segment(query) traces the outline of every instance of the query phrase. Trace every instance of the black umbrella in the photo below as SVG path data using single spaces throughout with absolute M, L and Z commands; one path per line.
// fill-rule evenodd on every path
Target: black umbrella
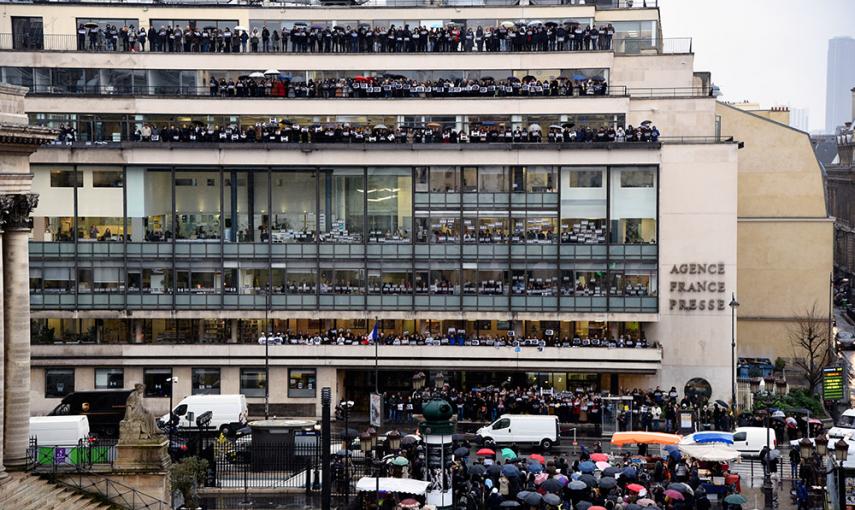
M 401 444 L 402 446 L 406 446 L 414 444 L 418 442 L 418 438 L 412 435 L 408 435 L 401 439 Z
M 501 502 L 500 507 L 508 508 L 517 507 L 521 506 L 519 502 L 514 500 L 506 500 L 506 501 Z
M 579 477 L 579 481 L 581 481 L 587 485 L 588 487 L 592 488 L 597 486 L 597 481 L 595 477 L 591 474 L 583 474 Z
M 593 505 L 591 502 L 587 501 L 579 501 L 575 506 L 575 510 L 587 510 Z
M 527 75 L 522 78 L 522 81 L 535 81 L 536 79 L 537 78 L 531 75 Z
M 453 434 L 452 437 L 452 441 L 455 442 L 462 442 L 466 440 L 466 435 L 464 434 Z
M 598 482 L 599 488 L 607 490 L 611 490 L 617 486 L 617 481 L 615 478 L 607 477 L 602 477 Z
M 637 504 L 633 503 L 631 503 L 624 506 L 624 510 L 641 510 L 641 506 Z
M 85 28 L 95 28 L 99 27 L 99 24 L 95 22 L 91 21 L 87 22 L 84 25 Z
M 489 476 L 494 477 L 498 477 L 501 473 L 501 466 L 497 464 L 492 464 L 486 468 L 486 474 Z
M 549 505 L 553 506 L 557 506 L 561 504 L 561 498 L 555 494 L 549 493 L 543 496 L 543 502 Z
M 617 474 L 621 472 L 621 469 L 617 467 L 611 466 L 613 467 L 609 467 L 602 471 L 601 475 L 604 477 L 610 477 L 615 478 Z
M 539 493 L 535 492 L 531 492 L 524 499 L 525 503 L 532 506 L 536 506 L 540 504 L 543 499 Z
M 715 403 L 719 405 L 721 407 L 725 409 L 729 409 L 729 405 L 725 402 L 722 400 L 716 400 Z
M 471 476 L 483 476 L 487 470 L 485 466 L 481 464 L 475 464 L 469 467 L 468 472 Z
M 523 490 L 524 491 L 519 491 L 516 496 L 518 500 L 522 501 L 526 500 L 524 499 L 532 492 Z
M 558 493 L 563 487 L 561 481 L 555 478 L 550 478 L 543 482 L 541 486 L 545 491 L 553 493 Z
M 667 490 L 675 490 L 683 494 L 692 494 L 693 492 L 691 488 L 687 485 L 683 483 L 672 483 L 667 486 Z
M 460 458 L 467 458 L 470 452 L 468 448 L 464 447 L 461 447 L 454 450 L 454 456 Z
M 572 491 L 584 491 L 588 489 L 588 487 L 586 483 L 581 481 L 582 480 L 573 480 L 568 484 L 568 488 Z

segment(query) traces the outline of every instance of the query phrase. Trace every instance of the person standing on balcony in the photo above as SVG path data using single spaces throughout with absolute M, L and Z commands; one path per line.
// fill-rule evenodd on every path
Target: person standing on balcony
M 84 51 L 86 48 L 86 35 L 87 31 L 83 24 L 79 24 L 77 31 L 77 47 L 78 51 Z
M 262 29 L 261 35 L 262 43 L 262 49 L 264 53 L 270 53 L 270 32 L 265 24 Z

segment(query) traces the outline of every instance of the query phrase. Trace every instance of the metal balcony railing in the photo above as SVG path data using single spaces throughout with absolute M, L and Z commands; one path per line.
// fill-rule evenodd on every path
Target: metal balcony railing
M 526 4 L 520 0 L 123 0 L 124 5 L 148 5 L 152 4 L 172 6 L 216 7 L 242 8 L 251 7 L 324 8 L 350 8 L 355 7 L 378 8 L 414 8 L 437 7 L 507 7 Z M 658 0 L 528 0 L 527 5 L 542 6 L 564 5 L 568 6 L 579 5 L 607 9 L 658 8 Z M 43 3 L 56 4 L 72 3 L 79 4 L 115 4 L 114 0 L 49 0 Z M 8 0 L 2 3 L 38 3 L 34 0 Z

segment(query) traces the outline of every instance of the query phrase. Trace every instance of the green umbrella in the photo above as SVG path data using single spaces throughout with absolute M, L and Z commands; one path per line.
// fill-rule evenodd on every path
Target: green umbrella
M 502 457 L 506 459 L 516 459 L 517 457 L 516 453 L 511 449 L 509 448 L 505 448 L 501 450 Z
M 396 466 L 405 466 L 409 464 L 409 463 L 408 459 L 402 456 L 397 456 L 399 457 L 395 457 L 392 461 L 392 464 Z
M 728 504 L 737 505 L 742 505 L 747 503 L 746 498 L 739 494 L 732 494 L 724 498 L 724 502 Z

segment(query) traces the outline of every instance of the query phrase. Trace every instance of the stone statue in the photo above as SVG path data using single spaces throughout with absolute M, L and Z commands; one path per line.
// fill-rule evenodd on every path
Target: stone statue
M 162 440 L 162 433 L 157 425 L 154 415 L 144 408 L 144 392 L 145 386 L 139 383 L 134 385 L 135 391 L 130 394 L 126 402 L 126 410 L 124 419 L 120 423 L 120 432 L 119 443 L 131 443 L 154 440 L 158 441 Z

